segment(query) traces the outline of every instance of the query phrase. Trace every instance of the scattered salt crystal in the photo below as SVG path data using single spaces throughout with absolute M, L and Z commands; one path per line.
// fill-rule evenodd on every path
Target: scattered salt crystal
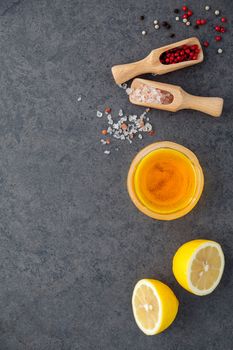
M 127 88 L 127 84 L 125 83 L 124 82 L 121 86 L 122 88 L 126 90 Z
M 129 96 L 131 94 L 133 90 L 131 88 L 127 88 L 126 91 L 126 92 Z
M 104 154 L 109 155 L 110 153 L 110 151 L 109 150 L 105 150 L 104 153 Z
M 77 100 L 79 103 L 82 99 L 82 97 L 80 95 Z
M 141 139 L 143 138 L 141 134 L 138 134 L 138 138 Z
M 97 117 L 99 118 L 103 117 L 101 116 L 104 114 L 99 111 L 97 111 Z
M 118 114 L 121 118 L 123 116 L 123 112 L 122 109 L 120 109 Z
M 100 141 L 104 146 L 106 143 L 106 141 L 102 139 Z
M 152 129 L 152 125 L 150 123 L 146 123 L 144 127 L 143 126 L 143 131 L 146 132 L 150 132 Z

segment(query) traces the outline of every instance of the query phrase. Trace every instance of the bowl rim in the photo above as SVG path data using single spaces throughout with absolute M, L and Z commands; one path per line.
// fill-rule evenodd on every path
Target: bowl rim
M 127 187 L 129 195 L 131 199 L 134 204 L 141 212 L 150 217 L 154 219 L 163 220 L 174 220 L 182 217 L 187 214 L 195 207 L 199 200 L 203 191 L 204 185 L 204 176 L 202 168 L 197 157 L 192 151 L 185 147 L 181 145 L 174 142 L 168 141 L 160 141 L 151 144 L 140 150 L 134 158 L 131 164 L 128 172 L 127 181 Z M 197 179 L 197 184 L 195 193 L 192 199 L 187 206 L 181 209 L 171 213 L 157 213 L 146 207 L 138 198 L 135 191 L 134 186 L 134 176 L 138 165 L 143 158 L 151 152 L 155 150 L 161 148 L 169 148 L 180 152 L 187 156 L 187 157 L 192 163 L 196 173 Z

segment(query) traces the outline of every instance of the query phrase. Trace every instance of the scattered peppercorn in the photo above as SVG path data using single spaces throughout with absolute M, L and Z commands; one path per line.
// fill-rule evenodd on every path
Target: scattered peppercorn
M 187 6 L 183 6 L 182 9 L 185 13 L 188 9 Z
M 221 33 L 224 33 L 228 30 L 226 28 L 222 27 L 221 28 Z
M 172 28 L 171 27 L 171 25 L 169 24 L 165 27 L 168 29 Z
M 226 17 L 222 17 L 221 20 L 221 22 L 226 23 L 227 21 Z
M 216 36 L 215 39 L 217 41 L 221 41 L 222 39 L 222 37 L 220 36 Z
M 199 29 L 199 25 L 196 24 L 194 27 L 194 29 Z
M 209 42 L 208 41 L 204 41 L 203 44 L 206 48 L 207 47 L 209 46 Z
M 183 20 L 184 19 L 187 19 L 188 18 L 188 14 L 186 14 L 182 15 Z
M 190 18 L 193 14 L 193 13 L 190 9 L 187 13 L 187 14 Z
M 140 16 L 140 20 L 144 20 L 145 17 L 142 15 Z
M 169 22 L 163 21 L 162 24 L 162 26 L 167 27 L 168 23 Z
M 174 13 L 177 14 L 179 13 L 179 9 L 174 9 Z
M 171 36 L 169 37 L 174 38 L 175 36 L 175 34 L 173 33 L 169 35 Z
M 218 32 L 222 31 L 221 30 L 221 27 L 219 26 L 215 26 L 215 30 Z

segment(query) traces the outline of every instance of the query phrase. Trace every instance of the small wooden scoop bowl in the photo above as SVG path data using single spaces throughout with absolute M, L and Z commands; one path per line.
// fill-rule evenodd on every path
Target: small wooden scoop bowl
M 174 97 L 172 102 L 169 104 L 161 104 L 150 102 L 142 102 L 138 101 L 131 96 L 133 95 L 129 95 L 129 99 L 131 103 L 138 105 L 174 112 L 184 109 L 191 109 L 203 112 L 210 115 L 214 117 L 218 117 L 222 114 L 223 102 L 224 102 L 222 98 L 214 97 L 203 97 L 191 95 L 184 91 L 181 87 L 175 85 L 167 84 L 138 78 L 133 80 L 131 87 L 131 89 L 137 89 L 142 85 L 146 85 L 152 87 L 171 93 Z
M 203 61 L 204 57 L 201 45 L 197 38 L 193 37 L 188 39 L 177 42 L 154 50 L 145 58 L 139 61 L 127 64 L 112 66 L 112 72 L 114 79 L 117 84 L 121 84 L 139 75 L 147 73 L 152 73 L 160 75 L 165 74 L 172 71 L 184 68 L 197 64 Z M 160 57 L 162 53 L 166 51 L 183 45 L 197 45 L 200 49 L 197 60 L 193 60 L 172 64 L 165 65 L 160 62 Z

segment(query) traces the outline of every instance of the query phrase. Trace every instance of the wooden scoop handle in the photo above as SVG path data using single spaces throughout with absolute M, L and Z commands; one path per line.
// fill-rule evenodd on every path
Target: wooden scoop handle
M 197 110 L 210 115 L 214 117 L 218 117 L 222 114 L 223 104 L 224 100 L 222 98 L 214 97 L 201 97 L 188 94 L 186 94 L 184 102 L 181 108 Z
M 150 64 L 148 63 L 147 59 L 144 59 L 139 61 L 127 64 L 113 66 L 112 69 L 112 73 L 116 83 L 121 84 L 135 77 L 136 76 L 147 73 L 150 73 L 152 68 Z

